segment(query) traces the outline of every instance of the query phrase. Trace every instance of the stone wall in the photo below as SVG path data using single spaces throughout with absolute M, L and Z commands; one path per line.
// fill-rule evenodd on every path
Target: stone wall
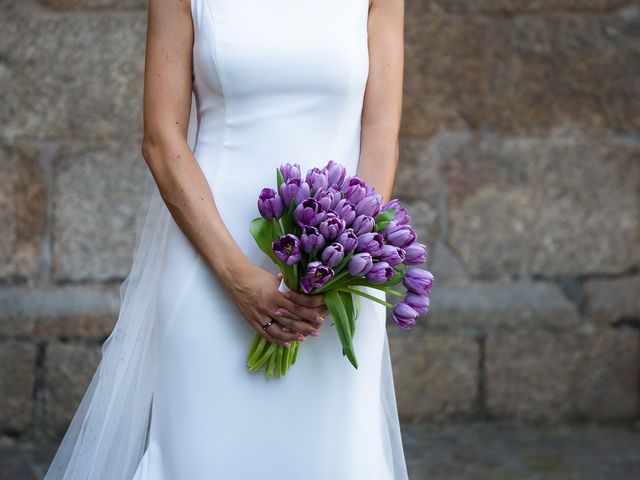
M 431 312 L 410 332 L 388 325 L 401 418 L 408 422 L 487 418 L 534 422 L 593 420 L 637 421 L 640 408 L 640 115 L 640 3 L 628 0 L 407 0 L 404 111 L 395 195 L 405 201 L 430 248 L 428 267 L 438 276 Z M 22 439 L 59 440 L 100 359 L 100 345 L 113 328 L 119 305 L 119 285 L 129 269 L 139 186 L 146 168 L 140 154 L 142 81 L 146 19 L 144 0 L 0 0 L 0 429 L 3 435 Z

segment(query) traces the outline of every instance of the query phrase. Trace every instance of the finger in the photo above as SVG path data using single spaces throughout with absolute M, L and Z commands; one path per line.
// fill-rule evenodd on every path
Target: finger
M 251 323 L 255 330 L 263 337 L 270 342 L 276 343 L 286 347 L 288 348 L 289 347 L 285 344 L 288 342 L 283 342 L 270 335 L 270 333 L 265 330 L 259 322 L 255 321 L 251 322 Z
M 312 323 L 313 325 L 321 324 L 324 320 L 317 310 L 301 306 L 288 300 L 282 296 L 278 308 L 272 313 L 276 316 L 286 316 L 290 318 Z
M 264 330 L 280 342 L 304 341 L 304 337 L 296 332 L 285 332 L 280 325 L 276 321 Z
M 258 330 L 260 334 L 264 337 L 270 342 L 278 344 L 290 349 L 291 344 L 290 343 L 291 340 L 284 340 L 273 334 L 273 330 L 272 328 L 275 323 L 266 328 L 267 329 L 262 328 L 262 324 L 259 322 L 255 322 L 256 330 Z M 293 339 L 299 341 L 301 341 L 297 337 Z
M 308 327 L 310 325 L 317 329 L 324 323 L 324 319 L 320 311 L 318 311 L 314 314 L 308 313 L 305 317 L 303 307 L 297 306 L 291 303 L 293 311 L 283 307 L 278 307 L 275 311 L 268 313 L 268 315 L 278 319 L 283 318 L 297 322 L 303 322 Z M 306 330 L 304 334 L 309 334 Z M 298 331 L 304 331 L 302 330 L 298 329 Z
M 303 294 L 296 292 L 292 291 L 284 292 L 284 296 L 288 299 L 300 305 L 310 308 L 320 307 L 320 306 L 324 305 L 324 299 L 322 294 L 311 295 Z
M 317 336 L 318 334 L 317 329 L 313 327 L 310 323 L 306 322 L 293 320 L 285 315 L 274 315 L 278 322 L 284 327 L 290 330 L 297 332 L 302 335 L 308 335 Z

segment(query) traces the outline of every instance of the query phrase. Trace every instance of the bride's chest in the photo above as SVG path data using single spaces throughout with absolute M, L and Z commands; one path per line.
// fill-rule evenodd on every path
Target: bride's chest
M 324 0 L 320 2 L 308 0 L 190 0 L 202 3 L 195 29 L 194 60 L 196 73 L 210 78 L 199 79 L 226 96 L 239 96 L 263 93 L 343 93 L 362 87 L 366 80 L 368 67 L 367 24 L 368 0 Z

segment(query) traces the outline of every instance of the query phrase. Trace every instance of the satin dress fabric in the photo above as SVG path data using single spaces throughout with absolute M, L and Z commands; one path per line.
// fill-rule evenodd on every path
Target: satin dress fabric
M 319 330 L 319 337 L 308 336 L 298 352 L 297 361 L 284 378 L 267 379 L 263 373 L 247 373 L 246 356 L 255 332 L 243 318 L 222 284 L 175 223 L 171 220 L 160 280 L 156 318 L 162 334 L 146 449 L 132 480 L 245 480 L 262 478 L 272 480 L 402 480 L 407 478 L 388 349 L 385 307 L 362 297 L 354 344 L 360 367 L 356 370 L 343 355 L 335 328 L 328 320 Z M 356 175 L 360 152 L 361 113 L 368 74 L 368 0 L 190 0 L 194 31 L 193 60 L 193 90 L 198 115 L 193 153 L 209 183 L 223 221 L 244 254 L 253 264 L 277 274 L 277 268 L 257 247 L 248 230 L 249 222 L 259 215 L 256 202 L 262 187 L 275 187 L 277 166 L 288 162 L 300 164 L 303 171 L 333 160 L 346 166 L 349 175 Z M 384 299 L 382 291 L 366 289 L 368 293 Z

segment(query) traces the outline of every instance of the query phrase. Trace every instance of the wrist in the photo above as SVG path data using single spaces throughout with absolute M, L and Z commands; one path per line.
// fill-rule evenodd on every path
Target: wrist
M 238 248 L 238 251 L 231 254 L 217 255 L 208 262 L 216 275 L 225 286 L 233 287 L 240 283 L 244 277 L 248 276 L 250 271 L 254 266 Z

